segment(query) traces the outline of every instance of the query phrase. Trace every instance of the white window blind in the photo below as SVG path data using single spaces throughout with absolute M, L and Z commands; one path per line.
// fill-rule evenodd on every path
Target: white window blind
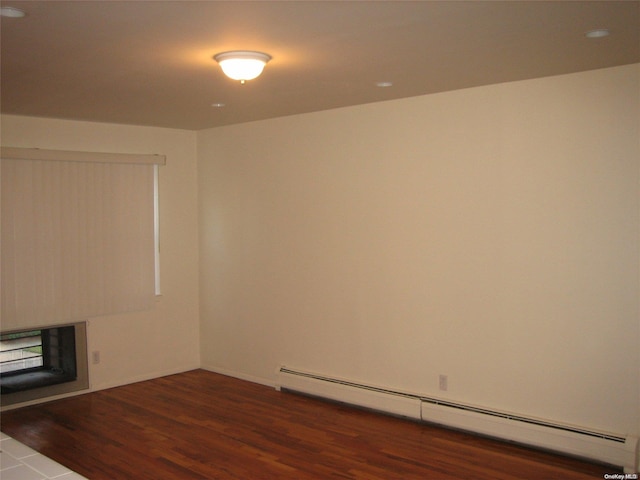
M 164 163 L 164 157 L 153 155 L 126 155 L 9 148 L 3 146 L 0 166 L 1 186 L 1 278 L 2 302 L 0 310 L 3 330 L 60 323 L 104 315 L 152 308 L 155 294 L 154 203 L 154 165 Z

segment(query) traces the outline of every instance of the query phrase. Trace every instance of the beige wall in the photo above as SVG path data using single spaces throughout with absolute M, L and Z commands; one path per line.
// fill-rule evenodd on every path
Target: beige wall
M 198 133 L 200 242 L 200 290 L 202 365 L 207 368 L 266 383 L 273 382 L 276 368 L 281 365 L 619 433 L 640 434 L 639 279 L 639 65 L 623 67 L 471 89 L 213 129 Z M 438 391 L 438 374 L 449 376 L 449 391 Z
M 101 361 L 96 365 L 89 364 L 92 389 L 99 389 L 195 368 L 200 365 L 199 344 L 197 209 L 196 177 L 197 169 L 195 133 L 189 131 L 22 117 L 3 115 L 1 119 L 2 144 L 6 146 L 121 153 L 154 153 L 167 155 L 167 165 L 160 168 L 160 224 L 162 297 L 158 297 L 153 311 L 89 319 L 88 332 L 88 351 L 100 351 Z
M 639 206 L 639 123 L 640 65 L 498 85 L 226 127 L 200 132 L 8 116 L 2 116 L 2 144 L 19 147 L 166 154 L 168 164 L 161 169 L 160 191 L 163 294 L 153 311 L 90 320 L 89 350 L 101 350 L 101 364 L 89 366 L 94 390 L 200 366 L 269 384 L 280 364 L 361 381 L 621 433 L 640 434 Z M 437 390 L 440 373 L 450 376 L 448 393 Z

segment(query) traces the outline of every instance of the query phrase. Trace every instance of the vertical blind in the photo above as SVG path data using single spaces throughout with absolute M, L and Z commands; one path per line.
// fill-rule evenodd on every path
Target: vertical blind
M 148 309 L 152 307 L 155 293 L 154 202 L 154 164 L 164 164 L 164 157 L 153 155 L 127 155 L 10 148 L 3 147 L 0 163 L 1 189 L 1 242 L 0 252 L 2 302 L 0 310 L 3 330 L 68 322 L 103 315 Z

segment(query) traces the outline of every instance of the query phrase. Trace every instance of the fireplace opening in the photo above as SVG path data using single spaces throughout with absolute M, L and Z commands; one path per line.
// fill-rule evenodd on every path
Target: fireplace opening
M 3 405 L 11 404 L 25 401 L 88 388 L 88 380 L 86 354 L 86 328 L 84 323 L 18 331 L 4 332 L 0 335 L 0 388 Z

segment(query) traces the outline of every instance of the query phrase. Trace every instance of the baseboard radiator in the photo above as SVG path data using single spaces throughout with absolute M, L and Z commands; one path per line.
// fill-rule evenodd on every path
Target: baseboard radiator
M 387 413 L 467 431 L 496 438 L 622 467 L 626 473 L 638 472 L 638 438 L 607 433 L 492 410 L 359 383 L 289 368 L 283 366 L 278 368 L 276 389 L 297 392 L 346 403 Z

